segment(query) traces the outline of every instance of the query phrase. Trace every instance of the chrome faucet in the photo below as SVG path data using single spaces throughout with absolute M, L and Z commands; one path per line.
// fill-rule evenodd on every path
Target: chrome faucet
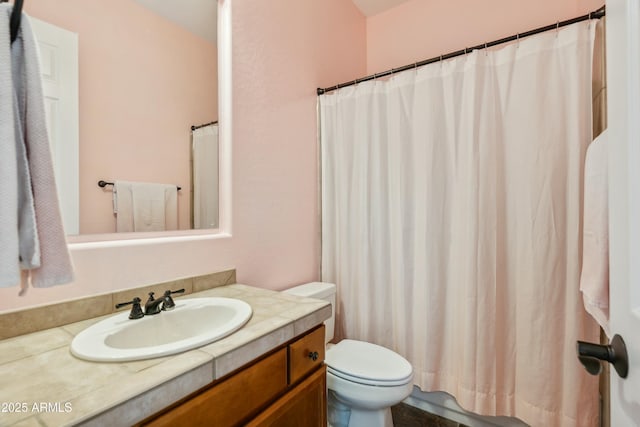
M 178 293 L 185 293 L 185 288 L 174 291 L 167 290 L 161 298 L 157 299 L 154 298 L 154 292 L 149 292 L 149 297 L 145 305 L 145 315 L 152 315 L 160 313 L 161 310 L 167 311 L 171 310 L 175 307 L 175 303 L 170 295 Z

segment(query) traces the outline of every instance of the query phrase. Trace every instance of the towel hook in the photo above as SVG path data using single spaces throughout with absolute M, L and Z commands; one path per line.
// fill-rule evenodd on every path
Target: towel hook
M 21 22 L 21 18 L 23 5 L 23 0 L 15 0 L 14 3 L 10 19 L 10 39 L 12 44 L 16 40 L 20 26 Z

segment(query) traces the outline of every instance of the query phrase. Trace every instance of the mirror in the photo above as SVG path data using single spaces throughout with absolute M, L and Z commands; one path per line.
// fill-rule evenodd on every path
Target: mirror
M 207 165 L 192 156 L 192 128 L 218 120 L 217 23 L 217 0 L 179 2 L 164 0 L 120 0 L 108 2 L 93 0 L 43 0 L 24 3 L 25 12 L 32 17 L 41 52 L 46 102 L 57 180 L 67 235 L 116 233 L 113 185 L 98 186 L 98 182 L 126 181 L 167 184 L 180 189 L 175 195 L 177 215 L 175 230 L 188 230 L 194 228 L 196 212 L 192 204 L 207 195 L 208 210 L 215 209 L 215 218 L 202 221 L 200 228 L 217 228 L 218 190 L 217 176 L 218 164 L 211 165 L 208 177 L 210 190 L 195 190 L 202 195 L 194 197 L 192 181 L 203 173 L 193 171 L 192 165 L 200 163 L 200 170 L 208 170 Z M 70 75 L 70 90 L 55 85 L 66 84 L 61 75 Z M 77 48 L 74 83 L 73 37 Z M 71 54 L 60 52 L 70 44 Z M 75 102 L 64 99 L 66 95 L 77 98 Z M 71 109 L 67 117 L 60 111 Z M 37 21 L 43 21 L 42 30 Z

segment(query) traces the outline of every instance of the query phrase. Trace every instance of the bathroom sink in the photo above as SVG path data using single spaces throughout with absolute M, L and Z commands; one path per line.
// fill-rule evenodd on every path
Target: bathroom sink
M 174 354 L 195 348 L 213 342 L 229 335 L 241 328 L 251 318 L 252 312 L 250 305 L 243 301 L 230 298 L 210 297 L 206 298 L 175 299 L 175 309 L 168 311 L 163 311 L 155 315 L 147 315 L 140 319 L 130 320 L 128 311 L 116 314 L 89 327 L 78 334 L 73 340 L 70 347 L 72 354 L 79 358 L 92 361 L 111 362 L 141 360 Z

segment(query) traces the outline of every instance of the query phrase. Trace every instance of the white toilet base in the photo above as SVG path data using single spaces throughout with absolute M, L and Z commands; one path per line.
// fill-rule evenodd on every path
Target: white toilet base
M 328 390 L 328 427 L 393 427 L 392 417 L 390 407 L 386 407 L 379 409 L 364 409 L 351 407 L 340 400 L 332 390 Z
M 351 411 L 348 427 L 393 427 L 392 417 L 390 408 L 388 406 L 387 408 L 378 410 L 361 410 L 352 408 Z

